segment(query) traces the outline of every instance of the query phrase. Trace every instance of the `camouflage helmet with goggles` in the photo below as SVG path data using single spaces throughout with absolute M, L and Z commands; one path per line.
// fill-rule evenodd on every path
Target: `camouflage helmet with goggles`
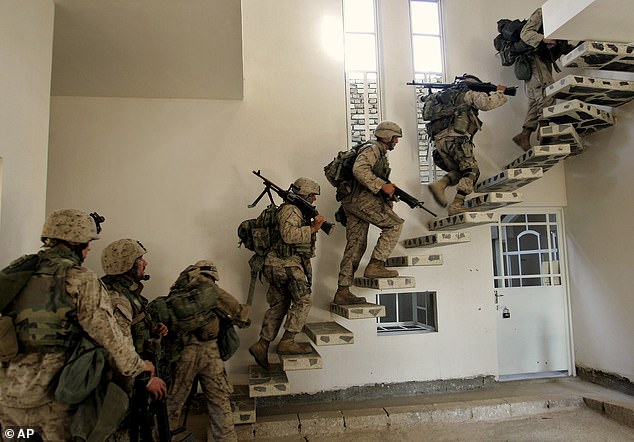
M 303 177 L 299 177 L 292 185 L 293 190 L 299 195 L 304 197 L 313 194 L 320 195 L 320 187 L 318 183 L 309 178 Z
M 117 275 L 125 273 L 132 269 L 135 264 L 137 259 L 144 255 L 147 251 L 143 245 L 138 241 L 131 239 L 120 239 L 109 244 L 103 251 L 101 257 L 102 268 L 107 275 Z
M 96 221 L 92 216 L 85 212 L 74 209 L 63 209 L 52 212 L 48 215 L 44 223 L 41 235 L 42 240 L 47 238 L 79 243 L 88 243 L 89 241 L 99 239 Z
M 391 139 L 393 136 L 402 137 L 402 130 L 400 126 L 393 122 L 389 121 L 381 121 L 378 125 L 374 131 L 374 135 L 378 138 L 387 138 Z
M 465 73 L 461 76 L 456 78 L 460 83 L 482 83 L 482 81 L 477 77 L 473 75 Z
M 213 262 L 208 260 L 200 260 L 193 265 L 188 272 L 190 278 L 194 276 L 199 274 L 209 276 L 215 281 L 219 281 L 219 274 L 217 268 Z

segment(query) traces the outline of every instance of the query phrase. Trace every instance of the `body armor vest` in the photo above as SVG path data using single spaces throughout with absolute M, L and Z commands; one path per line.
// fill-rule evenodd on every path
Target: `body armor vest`
M 276 222 L 275 229 L 273 229 L 271 241 L 274 248 L 279 258 L 287 258 L 293 255 L 297 255 L 310 258 L 313 257 L 315 249 L 316 232 L 311 233 L 311 241 L 307 243 L 293 244 L 288 244 L 283 241 L 280 234 L 280 227 Z M 306 216 L 302 215 L 303 219 L 303 226 L 310 226 L 311 220 L 306 218 Z M 289 203 L 284 203 L 281 207 Z
M 20 352 L 36 351 L 43 352 L 63 352 L 74 345 L 80 334 L 80 330 L 76 314 L 76 306 L 66 291 L 66 277 L 68 269 L 80 263 L 80 259 L 74 252 L 60 248 L 51 248 L 38 253 L 40 260 L 38 267 L 21 292 L 7 310 L 9 316 L 13 316 Z

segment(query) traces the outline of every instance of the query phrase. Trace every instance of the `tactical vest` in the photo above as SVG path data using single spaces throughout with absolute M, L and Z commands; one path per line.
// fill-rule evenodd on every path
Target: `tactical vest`
M 276 252 L 277 256 L 280 258 L 289 258 L 290 256 L 297 255 L 310 258 L 314 255 L 316 238 L 316 232 L 312 232 L 310 242 L 306 243 L 292 244 L 288 244 L 283 241 L 281 237 L 279 224 L 276 223 L 275 228 L 271 231 L 272 236 L 271 241 L 272 247 Z M 302 214 L 303 220 L 303 226 L 310 226 L 311 222 L 312 221 Z M 279 210 L 289 203 L 283 203 L 278 210 Z
M 14 318 L 16 334 L 21 352 L 35 351 L 42 352 L 64 352 L 75 344 L 80 335 L 81 330 L 78 324 L 75 304 L 66 291 L 66 279 L 68 270 L 72 267 L 80 264 L 80 259 L 75 253 L 65 249 L 57 248 L 51 248 L 39 252 L 40 261 L 38 267 L 21 292 L 7 309 L 7 315 Z
M 378 177 L 388 181 L 391 171 L 387 157 L 387 155 L 380 150 L 380 155 L 372 170 L 374 174 Z
M 478 109 L 464 102 L 464 97 L 467 89 L 463 87 L 451 87 L 425 97 L 424 102 L 423 116 L 425 120 L 429 121 L 427 125 L 427 132 L 433 137 L 446 129 L 453 131 L 461 135 L 467 135 L 472 137 L 480 128 L 482 124 L 478 117 Z
M 121 275 L 107 275 L 101 278 L 108 291 L 115 291 L 126 297 L 131 305 L 132 311 L 132 317 L 131 332 L 135 350 L 143 356 L 145 343 L 150 340 L 153 326 L 153 322 L 151 317 L 147 310 L 148 301 L 140 294 L 143 287 L 140 283 L 131 280 Z

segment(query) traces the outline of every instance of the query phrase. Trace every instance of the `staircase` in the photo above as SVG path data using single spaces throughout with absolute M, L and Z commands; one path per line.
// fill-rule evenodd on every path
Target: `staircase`
M 634 100 L 634 81 L 628 81 L 576 75 L 568 75 L 547 87 L 546 94 L 557 99 L 558 103 L 543 110 L 543 118 L 549 124 L 540 128 L 538 134 L 539 143 L 509 163 L 497 174 L 482 180 L 475 187 L 475 191 L 465 202 L 468 212 L 433 220 L 429 224 L 429 234 L 402 240 L 402 244 L 406 249 L 419 248 L 434 249 L 438 247 L 463 244 L 472 240 L 468 228 L 498 222 L 499 213 L 495 210 L 523 202 L 518 189 L 542 177 L 550 169 L 561 161 L 584 152 L 586 147 L 582 141 L 585 136 L 615 125 L 614 108 Z M 319 369 L 323 367 L 322 358 L 315 348 L 312 354 L 280 356 L 280 364 L 273 364 L 268 372 L 256 366 L 249 367 L 248 399 L 244 395 L 235 399 L 235 424 L 255 422 L 255 403 L 258 397 L 290 395 L 290 385 L 285 371 Z M 563 67 L 582 67 L 588 69 L 634 72 L 634 45 L 598 42 L 585 42 L 560 60 Z M 338 345 L 350 345 L 354 343 L 354 334 L 337 321 L 306 323 L 304 333 L 315 346 Z M 346 306 L 330 304 L 330 314 L 349 320 L 374 319 L 385 316 L 385 306 L 366 303 Z M 417 285 L 413 276 L 400 276 L 393 278 L 355 278 L 354 286 L 376 290 L 413 288 Z M 385 264 L 390 267 L 431 266 L 443 264 L 442 254 L 435 252 L 391 257 Z

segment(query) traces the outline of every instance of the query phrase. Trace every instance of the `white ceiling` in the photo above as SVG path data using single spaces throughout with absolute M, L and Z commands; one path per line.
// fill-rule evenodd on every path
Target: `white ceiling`
M 55 0 L 55 16 L 52 79 L 52 95 L 58 96 L 242 99 L 243 87 L 241 6 L 239 0 Z

